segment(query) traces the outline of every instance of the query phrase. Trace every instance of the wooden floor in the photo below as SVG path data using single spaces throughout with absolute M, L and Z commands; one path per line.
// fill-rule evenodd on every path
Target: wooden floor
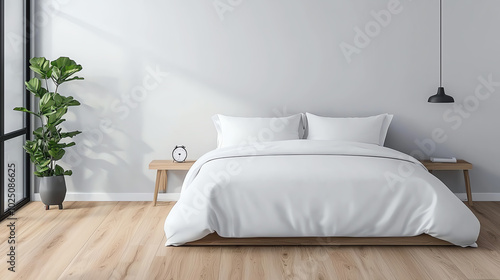
M 446 246 L 321 246 L 213 247 L 166 247 L 163 226 L 165 218 L 173 203 L 160 202 L 157 207 L 152 207 L 150 202 L 64 202 L 65 210 L 52 209 L 46 212 L 40 202 L 32 202 L 16 213 L 16 235 L 17 241 L 15 274 L 9 271 L 6 257 L 9 245 L 6 241 L 9 234 L 6 221 L 0 223 L 1 244 L 0 279 L 187 279 L 191 280 L 202 279 L 394 279 L 500 279 L 500 202 L 477 202 L 473 208 L 482 225 L 477 248 L 465 248 Z

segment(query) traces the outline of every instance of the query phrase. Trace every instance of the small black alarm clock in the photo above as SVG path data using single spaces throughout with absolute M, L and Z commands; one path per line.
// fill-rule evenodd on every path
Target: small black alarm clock
M 187 151 L 185 147 L 186 146 L 177 146 L 173 149 L 172 156 L 173 160 L 176 162 L 182 163 L 183 162 L 187 159 Z

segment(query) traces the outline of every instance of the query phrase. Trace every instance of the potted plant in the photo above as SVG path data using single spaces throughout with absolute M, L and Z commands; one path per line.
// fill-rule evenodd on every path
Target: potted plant
M 28 113 L 33 115 L 39 119 L 41 125 L 33 131 L 34 139 L 26 141 L 24 147 L 36 169 L 33 174 L 40 177 L 40 186 L 39 191 L 41 199 L 47 211 L 51 205 L 59 205 L 59 209 L 63 208 L 62 206 L 66 193 L 65 175 L 71 176 L 73 171 L 64 169 L 59 165 L 55 163 L 65 155 L 65 148 L 70 147 L 76 143 L 64 141 L 65 138 L 71 138 L 81 133 L 80 131 L 63 132 L 60 126 L 65 120 L 63 117 L 67 112 L 70 106 L 77 106 L 81 104 L 71 96 L 63 96 L 58 91 L 61 84 L 74 80 L 83 80 L 83 78 L 73 75 L 82 70 L 82 66 L 77 64 L 72 60 L 67 57 L 61 57 L 51 62 L 43 57 L 30 58 L 30 69 L 38 75 L 25 83 L 26 89 L 35 95 L 38 101 L 38 109 L 33 112 L 26 108 L 20 107 L 13 108 L 14 110 Z M 49 79 L 51 82 L 52 88 L 49 87 Z

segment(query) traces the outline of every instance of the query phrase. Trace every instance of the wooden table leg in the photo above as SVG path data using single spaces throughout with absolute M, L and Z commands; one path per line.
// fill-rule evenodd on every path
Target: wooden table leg
M 158 170 L 159 177 L 158 182 L 158 186 L 155 190 L 155 206 L 158 193 L 158 190 L 162 190 L 164 191 L 166 190 L 167 180 L 167 170 Z
M 464 174 L 464 176 L 466 188 L 468 203 L 471 206 L 473 206 L 472 194 L 471 193 L 470 179 L 468 170 L 463 170 Z
M 160 182 L 160 190 L 166 192 L 167 186 L 167 170 L 161 170 L 162 174 L 161 177 L 162 175 L 161 179 L 162 177 L 162 182 Z
M 158 169 L 155 183 L 155 187 L 153 201 L 153 206 L 156 206 L 158 193 L 160 182 L 161 175 L 161 171 L 159 170 Z

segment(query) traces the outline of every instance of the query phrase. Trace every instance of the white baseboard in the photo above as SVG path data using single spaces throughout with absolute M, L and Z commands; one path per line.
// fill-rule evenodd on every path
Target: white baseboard
M 475 201 L 500 201 L 500 193 L 472 193 L 472 200 Z M 455 193 L 456 196 L 463 201 L 467 200 L 467 196 L 466 193 Z
M 153 197 L 153 193 L 67 193 L 66 196 L 65 201 L 152 201 Z M 472 196 L 474 201 L 500 201 L 500 193 L 473 193 Z M 158 201 L 176 201 L 180 198 L 180 193 L 158 193 Z M 464 201 L 466 200 L 466 193 L 454 193 L 458 198 Z M 34 193 L 32 201 L 40 201 L 40 197 L 39 193 Z
M 64 201 L 153 201 L 153 193 L 67 193 Z M 176 201 L 180 198 L 180 193 L 158 193 L 158 201 Z M 41 201 L 39 193 L 34 193 L 32 200 L 35 201 Z

